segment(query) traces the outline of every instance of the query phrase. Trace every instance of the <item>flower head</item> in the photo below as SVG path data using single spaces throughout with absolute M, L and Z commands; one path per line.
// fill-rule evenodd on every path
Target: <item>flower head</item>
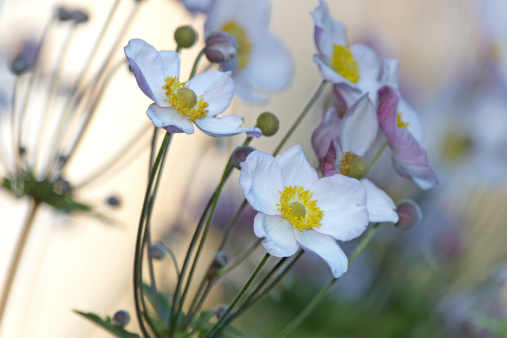
M 262 243 L 267 252 L 276 257 L 287 257 L 292 255 L 301 247 L 328 263 L 335 277 L 341 276 L 347 269 L 347 258 L 335 240 L 348 241 L 361 235 L 368 223 L 368 215 L 365 204 L 366 197 L 365 190 L 358 181 L 341 175 L 319 179 L 316 172 L 307 160 L 300 146 L 294 146 L 276 159 L 270 155 L 258 150 L 251 153 L 243 164 L 240 176 L 240 184 L 244 191 L 247 200 L 258 213 L 254 220 L 254 232 L 260 238 L 264 238 Z
M 363 157 L 372 145 L 376 137 L 378 130 L 378 122 L 375 108 L 368 98 L 366 93 L 353 105 L 349 108 L 339 126 L 339 138 L 333 138 L 328 145 L 328 149 L 326 154 L 321 160 L 321 169 L 324 177 L 331 177 L 340 174 L 359 180 L 366 190 L 367 196 L 366 204 L 369 215 L 370 222 L 398 222 L 398 217 L 395 205 L 391 198 L 366 177 L 368 173 L 368 167 Z
M 365 93 L 371 93 L 370 99 L 376 104 L 376 93 L 379 87 L 380 65 L 380 61 L 374 51 L 366 45 L 358 44 L 349 47 L 345 33 L 345 26 L 340 22 L 336 21 L 330 16 L 327 5 L 323 0 L 319 0 L 319 4 L 311 14 L 315 23 L 314 32 L 314 36 L 315 42 L 318 52 L 313 59 L 320 69 L 321 75 L 324 79 L 334 84 L 334 92 L 337 98 L 344 106 L 349 107 L 361 96 Z
M 211 32 L 222 31 L 232 35 L 236 40 L 238 46 L 237 51 L 237 57 L 221 64 L 223 69 L 232 71 L 232 75 L 236 85 L 236 91 L 241 98 L 247 101 L 258 103 L 266 102 L 268 98 L 268 93 L 282 90 L 288 87 L 292 78 L 293 64 L 288 51 L 279 41 L 268 32 L 270 8 L 268 0 L 216 0 L 209 13 L 205 26 L 205 35 L 208 36 Z
M 230 72 L 210 71 L 202 73 L 186 82 L 181 82 L 179 78 L 179 66 L 180 62 L 178 54 L 172 51 L 158 51 L 143 40 L 133 38 L 125 48 L 125 53 L 134 73 L 138 84 L 141 89 L 154 103 L 149 106 L 147 113 L 154 125 L 173 133 L 183 132 L 190 134 L 194 132 L 194 124 L 205 133 L 212 136 L 229 136 L 244 132 L 251 136 L 259 137 L 261 133 L 258 128 L 239 128 L 243 122 L 242 118 L 236 115 L 229 115 L 217 118 L 229 105 L 234 94 L 234 86 Z

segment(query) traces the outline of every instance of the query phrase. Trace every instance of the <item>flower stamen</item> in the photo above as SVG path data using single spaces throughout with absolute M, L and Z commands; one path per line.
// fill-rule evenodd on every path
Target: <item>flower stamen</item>
M 351 153 L 347 151 L 342 158 L 340 162 L 340 173 L 345 176 L 351 177 L 359 180 L 366 176 L 368 172 L 368 167 L 364 159 L 356 154 Z
M 409 127 L 409 122 L 407 122 L 403 121 L 402 117 L 402 113 L 398 112 L 396 116 L 397 122 L 397 127 L 400 128 L 407 129 L 408 125 Z
M 237 64 L 236 64 L 239 69 L 244 68 L 248 64 L 250 51 L 251 51 L 251 44 L 245 31 L 240 25 L 233 21 L 228 21 L 221 27 L 221 31 L 225 32 L 229 34 L 235 38 L 238 46 L 237 51 Z
M 286 186 L 283 192 L 280 190 L 280 204 L 277 204 L 278 209 L 281 213 L 283 218 L 287 219 L 295 229 L 300 230 L 312 229 L 312 228 L 321 226 L 321 221 L 323 216 L 323 212 L 317 205 L 317 200 L 311 200 L 313 193 L 299 186 Z
M 196 119 L 201 119 L 206 116 L 209 110 L 204 109 L 208 107 L 208 103 L 203 101 L 203 96 L 201 95 L 198 100 L 195 92 L 191 90 L 185 82 L 181 83 L 177 77 L 167 77 L 165 80 L 166 84 L 162 88 L 166 90 L 166 95 L 168 99 L 163 101 L 169 102 L 171 104 L 171 108 L 175 109 L 182 116 L 182 120 L 186 116 L 195 123 Z
M 333 53 L 329 61 L 330 65 L 335 71 L 346 79 L 353 83 L 357 83 L 360 78 L 359 71 L 359 67 L 350 49 L 346 46 L 333 44 Z

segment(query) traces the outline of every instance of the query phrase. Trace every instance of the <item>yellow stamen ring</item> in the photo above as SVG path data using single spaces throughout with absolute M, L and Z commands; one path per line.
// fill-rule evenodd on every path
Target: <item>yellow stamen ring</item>
M 203 101 L 203 96 L 201 95 L 198 101 L 196 95 L 186 84 L 186 82 L 180 83 L 178 77 L 167 77 L 165 80 L 166 84 L 162 87 L 166 92 L 168 99 L 163 101 L 169 102 L 171 104 L 171 108 L 175 109 L 182 116 L 182 120 L 186 116 L 195 123 L 196 119 L 201 119 L 206 116 L 209 110 L 204 109 L 208 107 L 208 103 Z
M 238 46 L 237 51 L 237 61 L 236 66 L 241 69 L 245 67 L 248 63 L 249 59 L 249 55 L 252 49 L 251 44 L 247 35 L 244 29 L 240 25 L 233 21 L 228 21 L 221 27 L 221 31 L 225 32 L 233 36 L 236 40 Z
M 360 78 L 359 71 L 359 67 L 350 49 L 346 46 L 333 44 L 333 53 L 329 61 L 329 63 L 334 70 L 339 74 L 348 80 L 353 83 L 357 83 Z
M 287 219 L 295 229 L 300 230 L 310 229 L 321 226 L 321 221 L 323 216 L 323 212 L 317 205 L 317 200 L 311 200 L 313 193 L 299 186 L 286 186 L 283 192 L 280 190 L 280 204 L 277 204 L 278 209 L 281 213 L 283 218 Z

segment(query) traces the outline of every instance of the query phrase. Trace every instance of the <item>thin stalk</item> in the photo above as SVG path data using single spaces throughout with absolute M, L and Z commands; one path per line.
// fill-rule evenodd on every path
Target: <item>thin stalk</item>
M 303 320 L 309 315 L 322 299 L 328 291 L 334 284 L 340 278 L 334 278 L 329 282 L 327 286 L 322 289 L 299 314 L 281 333 L 276 336 L 280 338 L 285 337 L 297 327 L 298 327 Z M 350 265 L 364 249 L 370 241 L 373 236 L 379 227 L 380 223 L 375 223 L 370 229 L 359 245 L 358 245 L 353 253 L 350 258 L 348 264 Z
M 238 257 L 225 268 L 217 271 L 217 272 L 220 277 L 225 275 L 231 271 L 244 261 L 246 258 L 258 248 L 262 241 L 262 240 L 263 239 L 259 238 L 247 249 L 243 251 L 242 252 Z
M 13 259 L 10 266 L 7 274 L 7 278 L 2 294 L 2 298 L 0 302 L 0 328 L 3 319 L 10 294 L 13 283 L 28 239 L 31 231 L 33 227 L 35 216 L 39 206 L 39 202 L 32 201 L 29 211 L 21 232 L 21 236 L 18 241 L 14 254 Z
M 160 166 L 162 159 L 166 156 L 169 142 L 171 138 L 171 133 L 166 133 L 153 167 L 150 176 L 147 186 L 140 219 L 138 229 L 136 244 L 133 279 L 134 287 L 134 293 L 136 313 L 141 329 L 146 338 L 150 336 L 144 323 L 140 300 L 142 283 L 142 259 L 143 253 L 142 249 L 143 243 L 144 224 L 149 210 L 149 205 L 151 193 L 156 174 L 157 174 L 157 168 L 161 170 Z
M 204 54 L 204 47 L 199 53 L 196 58 L 193 65 L 189 78 L 189 80 L 193 78 L 196 74 L 198 65 L 201 59 Z
M 17 136 L 16 134 L 17 126 L 19 123 L 19 117 L 17 111 L 18 111 L 19 97 L 21 90 L 21 75 L 17 75 L 15 81 L 13 97 L 12 116 L 12 121 L 11 131 L 12 141 L 13 155 L 17 168 L 18 169 L 14 171 L 19 171 L 21 174 L 23 170 L 22 165 L 22 161 L 20 153 L 19 145 L 17 145 Z
M 387 140 L 379 150 L 371 162 L 368 166 L 368 172 L 372 169 L 375 164 L 380 157 L 383 152 L 386 148 L 388 144 Z
M 294 122 L 277 147 L 274 151 L 272 156 L 276 156 L 284 145 L 285 143 L 295 130 L 302 120 L 310 110 L 310 109 L 317 100 L 324 88 L 326 84 L 326 80 L 323 80 L 313 94 L 309 100 L 300 113 L 298 117 Z
M 224 328 L 223 324 L 226 319 L 233 309 L 237 304 L 243 297 L 246 292 L 255 280 L 257 276 L 266 262 L 270 255 L 271 254 L 267 253 L 265 255 L 246 283 L 233 300 L 224 313 L 218 320 L 208 333 L 203 338 L 211 337 L 216 334 L 217 334 Z

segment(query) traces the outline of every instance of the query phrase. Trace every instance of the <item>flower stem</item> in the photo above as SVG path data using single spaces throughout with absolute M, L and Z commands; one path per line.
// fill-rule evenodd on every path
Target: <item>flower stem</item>
M 318 98 L 322 92 L 325 86 L 326 82 L 327 81 L 323 80 L 302 110 L 299 115 L 281 141 L 273 153 L 273 156 L 279 155 L 278 154 L 285 143 L 295 130 L 296 128 L 309 111 Z
M 201 59 L 204 54 L 204 47 L 199 53 L 196 58 L 191 71 L 189 78 L 189 80 L 193 78 L 196 74 L 198 65 Z
M 285 337 L 297 327 L 298 327 L 303 320 L 309 315 L 322 299 L 328 291 L 334 284 L 340 278 L 334 278 L 329 282 L 327 286 L 322 289 L 299 314 L 282 332 L 277 335 L 277 338 Z M 380 223 L 375 223 L 370 229 L 359 245 L 358 245 L 353 253 L 350 258 L 348 264 L 350 265 L 357 257 L 363 250 L 367 245 L 379 227 Z
M 136 313 L 141 329 L 146 338 L 150 336 L 144 323 L 140 299 L 142 296 L 142 272 L 143 240 L 144 226 L 146 222 L 146 219 L 150 209 L 150 199 L 153 204 L 153 199 L 150 198 L 157 171 L 162 170 L 161 163 L 163 158 L 165 158 L 171 137 L 171 133 L 166 133 L 154 164 L 150 174 L 150 177 L 147 186 L 140 219 L 138 229 L 136 244 L 133 279 L 134 287 L 134 293 Z
M 27 218 L 24 224 L 21 232 L 21 236 L 18 241 L 14 254 L 13 259 L 10 266 L 7 274 L 7 278 L 2 294 L 2 298 L 0 302 L 0 327 L 1 327 L 3 316 L 4 316 L 11 290 L 21 259 L 23 253 L 30 233 L 34 222 L 35 216 L 39 206 L 39 202 L 35 201 L 32 201 L 30 207 Z
M 224 313 L 219 319 L 216 323 L 211 329 L 203 338 L 211 337 L 216 334 L 217 334 L 224 328 L 223 324 L 232 310 L 242 298 L 254 281 L 269 257 L 271 256 L 267 252 L 246 283 L 233 300 Z
M 368 166 L 368 172 L 372 169 L 375 164 L 380 157 L 383 152 L 387 146 L 388 144 L 387 140 L 379 150 L 371 162 Z

